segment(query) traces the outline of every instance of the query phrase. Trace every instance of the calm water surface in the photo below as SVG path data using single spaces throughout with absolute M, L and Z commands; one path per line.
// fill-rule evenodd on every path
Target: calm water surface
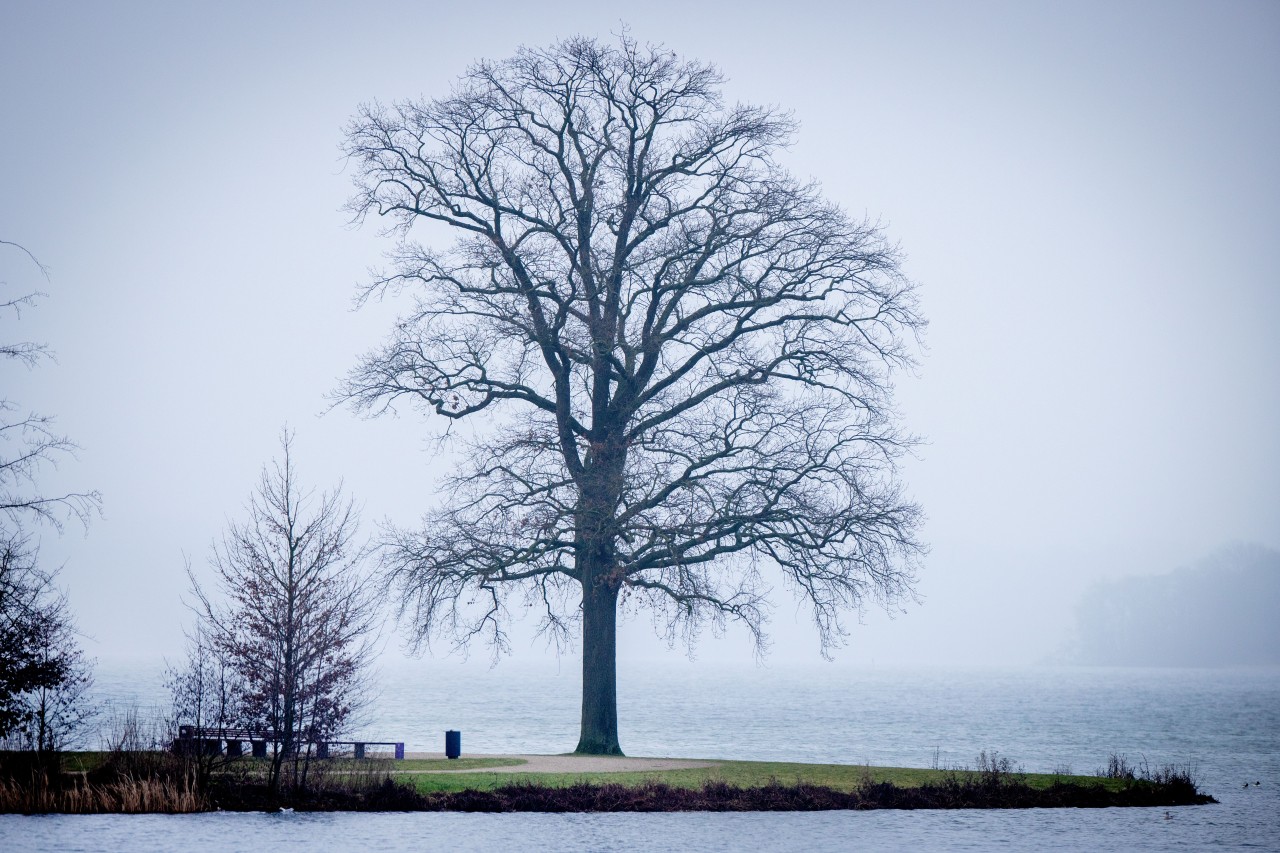
M 632 665 L 620 672 L 621 736 L 628 754 L 930 766 L 972 765 L 978 750 L 998 750 L 1028 771 L 1094 772 L 1114 751 L 1134 762 L 1188 764 L 1221 805 L 1172 809 L 1137 809 L 932 812 L 838 812 L 807 814 L 505 815 L 422 814 L 214 814 L 190 816 L 0 816 L 0 848 L 7 850 L 307 850 L 542 849 L 569 850 L 873 850 L 908 846 L 917 850 L 1040 849 L 1196 850 L 1210 848 L 1280 850 L 1280 670 L 1177 670 L 1052 668 L 972 670 L 682 667 L 650 668 Z M 385 672 L 377 711 L 364 727 L 367 736 L 407 742 L 409 750 L 441 751 L 444 728 L 460 728 L 465 752 L 563 752 L 573 748 L 578 708 L 576 673 L 567 665 L 561 670 L 472 673 L 444 664 L 426 662 Z M 102 671 L 99 686 L 120 699 L 152 697 L 156 673 L 143 670 Z

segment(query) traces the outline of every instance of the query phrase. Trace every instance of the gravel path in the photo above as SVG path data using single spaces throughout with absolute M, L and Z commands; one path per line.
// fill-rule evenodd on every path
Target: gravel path
M 649 771 L 702 768 L 715 766 L 720 763 L 715 761 L 662 758 L 564 755 L 490 755 L 468 754 L 464 757 L 513 759 L 513 764 L 478 768 L 451 770 L 421 770 L 399 771 L 403 773 L 481 773 L 485 772 L 506 773 L 512 772 L 533 773 L 595 773 Z M 445 759 L 444 753 L 406 753 L 406 759 Z M 514 763 L 521 759 L 526 763 Z

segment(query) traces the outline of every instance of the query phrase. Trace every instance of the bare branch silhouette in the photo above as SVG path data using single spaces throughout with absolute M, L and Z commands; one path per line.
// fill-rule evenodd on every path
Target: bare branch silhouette
M 94 514 L 100 512 L 101 496 L 97 491 L 77 492 L 49 495 L 40 490 L 37 482 L 42 468 L 56 468 L 61 458 L 74 457 L 78 447 L 73 441 L 53 430 L 53 417 L 22 411 L 14 402 L 0 397 L 0 511 L 15 528 L 20 528 L 25 520 L 45 521 L 61 532 L 66 518 L 75 518 L 86 527 Z M 53 355 L 45 345 L 31 342 L 0 343 L 0 360 L 10 359 L 31 367 Z M 19 318 L 23 308 L 33 306 L 42 293 L 36 291 L 0 303 L 0 313 L 7 309 Z M 0 239 L 0 244 L 18 249 L 30 259 L 48 280 L 48 269 L 28 250 L 16 243 Z
M 542 627 L 560 642 L 581 631 L 585 655 L 581 752 L 618 752 L 615 689 L 616 618 L 619 607 L 651 606 L 661 634 L 692 639 L 701 625 L 739 621 L 763 644 L 767 589 L 761 566 L 772 565 L 809 605 L 824 648 L 841 640 L 844 616 L 875 600 L 890 606 L 912 594 L 920 513 L 896 480 L 896 461 L 914 440 L 896 428 L 890 374 L 912 363 L 912 346 L 924 323 L 896 252 L 875 224 L 852 219 L 774 161 L 796 127 L 789 115 L 767 108 L 723 102 L 718 70 L 624 38 L 615 47 L 580 38 L 473 67 L 444 99 L 364 106 L 347 129 L 346 152 L 358 171 L 352 217 L 381 216 L 399 241 L 388 268 L 362 295 L 411 294 L 413 303 L 384 344 L 353 368 L 338 396 L 373 414 L 405 400 L 448 422 L 467 418 L 481 437 L 463 446 L 464 466 L 444 484 L 445 500 L 414 530 L 392 531 L 383 558 L 420 640 L 465 644 L 481 636 L 502 650 L 511 605 L 539 608 Z M 420 223 L 451 231 L 458 241 L 443 250 L 412 240 Z

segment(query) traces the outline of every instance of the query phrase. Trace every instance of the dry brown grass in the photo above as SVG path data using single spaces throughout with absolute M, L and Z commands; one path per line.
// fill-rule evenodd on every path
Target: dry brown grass
M 10 779 L 0 780 L 0 812 L 33 814 L 40 813 L 90 814 L 95 813 L 189 813 L 207 810 L 207 798 L 196 788 L 194 776 L 182 780 L 168 779 L 149 779 L 141 780 L 125 778 L 107 782 L 91 782 L 81 773 L 53 785 L 42 773 L 25 783 Z
M 127 766 L 110 759 L 119 757 L 114 754 L 107 761 L 90 772 L 61 770 L 56 757 L 52 761 L 32 760 L 8 762 L 7 772 L 0 774 L 0 813 L 59 813 L 78 814 L 101 813 L 188 813 L 208 810 L 208 799 L 201 790 L 194 767 L 170 761 L 164 764 Z

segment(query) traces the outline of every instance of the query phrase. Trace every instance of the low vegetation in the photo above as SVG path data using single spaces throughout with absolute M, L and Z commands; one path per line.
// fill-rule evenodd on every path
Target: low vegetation
M 0 812 L 89 814 L 94 813 L 189 813 L 209 810 L 213 805 L 208 793 L 200 783 L 196 765 L 165 752 L 134 752 L 86 753 L 57 753 L 13 752 L 0 753 Z
M 1106 772 L 1095 777 L 1021 773 L 1006 759 L 981 755 L 976 769 L 922 769 L 767 762 L 724 762 L 704 768 L 630 773 L 538 773 L 477 771 L 509 763 L 507 759 L 315 761 L 306 787 L 273 789 L 267 761 L 250 759 L 233 762 L 204 782 L 194 762 L 165 752 L 66 753 L 58 764 L 30 753 L 0 753 L 0 811 L 30 813 L 183 813 L 216 809 L 250 811 L 292 808 L 296 810 L 538 812 L 635 811 L 760 811 L 1148 806 L 1175 806 L 1217 802 L 1199 790 L 1188 768 L 1135 769 L 1122 757 L 1113 757 Z

